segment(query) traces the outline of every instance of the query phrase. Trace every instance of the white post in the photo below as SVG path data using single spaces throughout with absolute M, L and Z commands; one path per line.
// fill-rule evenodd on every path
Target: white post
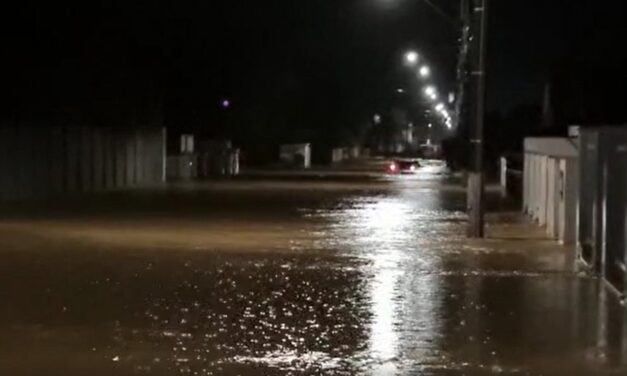
M 500 160 L 500 173 L 501 193 L 503 197 L 507 197 L 507 168 L 508 170 L 507 160 L 505 157 L 501 157 Z
M 529 154 L 525 152 L 524 156 L 523 171 L 523 213 L 529 215 L 529 190 L 530 168 L 530 159 Z

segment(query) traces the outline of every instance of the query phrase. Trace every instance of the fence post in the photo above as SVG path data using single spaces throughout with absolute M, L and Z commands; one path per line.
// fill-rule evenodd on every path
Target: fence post
M 508 193 L 507 188 L 507 172 L 508 166 L 506 157 L 501 157 L 500 160 L 500 177 L 501 193 L 503 197 L 506 197 Z

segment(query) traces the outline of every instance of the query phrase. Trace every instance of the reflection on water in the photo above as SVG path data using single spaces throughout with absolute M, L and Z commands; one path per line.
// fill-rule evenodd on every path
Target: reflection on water
M 399 280 L 403 274 L 398 264 L 402 261 L 401 252 L 394 246 L 398 242 L 402 242 L 407 236 L 409 222 L 406 204 L 397 201 L 384 200 L 359 207 L 358 212 L 349 214 L 355 219 L 347 222 L 354 226 L 360 243 L 365 247 L 361 250 L 367 252 L 371 262 L 373 278 L 370 283 L 370 287 L 372 303 L 371 307 L 373 315 L 369 343 L 369 355 L 378 366 L 393 371 L 395 367 L 387 362 L 395 360 L 398 355 L 398 337 L 394 325 L 397 320 L 398 308 L 396 299 Z
M 370 353 L 372 357 L 378 361 L 383 362 L 395 359 L 397 355 L 398 345 L 398 337 L 394 327 L 394 322 L 397 320 L 398 308 L 395 302 L 395 291 L 401 273 L 393 269 L 380 269 L 376 272 L 376 276 L 372 282 L 372 310 L 374 315 L 370 338 Z M 378 269 L 385 266 L 377 265 Z
M 399 358 L 399 335 L 397 325 L 400 321 L 401 307 L 401 282 L 405 273 L 404 263 L 408 257 L 409 243 L 415 236 L 416 229 L 412 228 L 415 216 L 414 208 L 411 201 L 398 198 L 385 197 L 356 205 L 349 209 L 342 211 L 337 220 L 334 236 L 352 239 L 355 253 L 370 260 L 367 273 L 372 275 L 370 286 L 372 318 L 369 341 L 368 356 L 374 363 L 372 367 L 374 374 L 397 372 L 395 361 Z
M 318 211 L 318 215 L 328 220 L 331 231 L 326 232 L 324 241 L 329 245 L 342 244 L 346 253 L 369 261 L 362 266 L 362 272 L 369 277 L 369 290 L 372 304 L 368 308 L 372 313 L 367 352 L 363 356 L 368 359 L 369 369 L 373 375 L 389 375 L 398 373 L 404 350 L 401 342 L 401 335 L 431 341 L 439 336 L 435 308 L 438 304 L 437 295 L 437 278 L 426 278 L 414 285 L 406 284 L 408 279 L 413 279 L 411 274 L 438 269 L 440 256 L 420 247 L 421 243 L 425 245 L 442 231 L 443 222 L 459 218 L 460 214 L 457 210 L 443 210 L 442 197 L 437 189 L 416 189 L 421 181 L 443 179 L 442 166 L 428 166 L 420 170 L 416 176 L 403 177 L 397 182 L 399 189 L 395 195 L 351 198 L 331 209 Z M 421 362 L 434 359 L 428 349 L 423 350 Z M 408 290 L 421 298 L 413 301 L 408 301 Z M 406 322 L 418 325 L 408 331 Z M 450 234 L 450 228 L 445 230 Z
M 410 208 L 409 203 L 398 200 L 384 198 L 377 201 L 358 206 L 352 210 L 348 210 L 343 213 L 344 217 L 339 219 L 342 221 L 339 226 L 355 226 L 354 233 L 360 238 L 355 241 L 359 241 L 371 247 L 375 245 L 385 248 L 393 247 L 396 244 L 405 242 L 412 234 L 411 227 Z
M 492 374 L 599 375 L 625 374 L 625 311 L 610 297 L 604 297 L 596 280 L 570 271 L 564 264 L 564 253 L 540 241 L 531 250 L 511 241 L 467 242 L 463 236 L 464 192 L 446 187 L 441 166 L 427 165 L 414 177 L 391 177 L 386 188 L 320 192 L 310 189 L 293 192 L 242 190 L 222 201 L 220 192 L 189 191 L 195 203 L 205 195 L 216 195 L 210 209 L 229 213 L 231 221 L 218 228 L 201 227 L 215 218 L 194 212 L 195 236 L 206 231 L 208 240 L 229 236 L 213 247 L 148 252 L 68 241 L 55 250 L 47 239 L 17 239 L 15 249 L 1 249 L 3 261 L 0 265 L 0 332 L 11 341 L 0 341 L 0 375 L 60 375 L 305 375 L 322 374 L 345 375 L 488 375 Z M 262 228 L 272 214 L 272 230 L 283 235 L 272 240 L 275 251 L 244 230 L 249 227 Z M 192 232 L 179 225 L 179 216 L 162 217 L 154 231 L 172 226 L 184 237 Z M 252 206 L 230 206 L 259 201 L 263 197 L 264 213 Z M 134 219 L 149 234 L 153 222 Z M 94 231 L 98 231 L 97 213 L 94 217 Z

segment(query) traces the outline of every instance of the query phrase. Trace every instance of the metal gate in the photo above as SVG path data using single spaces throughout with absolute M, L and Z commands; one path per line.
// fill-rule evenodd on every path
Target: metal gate
M 623 295 L 627 290 L 627 128 L 616 128 L 605 127 L 593 129 L 585 129 L 581 132 L 580 165 L 579 234 L 580 258 L 601 275 Z
M 627 185 L 627 132 L 617 129 L 603 131 L 603 152 L 606 156 L 603 170 L 604 178 L 604 241 L 605 267 L 604 274 L 606 279 L 623 294 L 625 290 L 625 280 L 627 276 L 626 260 L 625 256 L 626 238 Z
M 583 261 L 597 272 L 601 271 L 602 260 L 601 257 L 600 228 L 600 205 L 601 201 L 600 188 L 601 177 L 600 164 L 599 141 L 599 133 L 595 130 L 585 129 L 581 131 L 580 140 L 580 147 L 579 170 L 580 181 L 578 225 L 579 229 L 579 242 L 580 256 Z

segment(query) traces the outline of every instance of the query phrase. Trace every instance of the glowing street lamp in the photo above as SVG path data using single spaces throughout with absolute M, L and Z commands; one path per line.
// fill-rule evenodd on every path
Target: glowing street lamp
M 376 125 L 380 124 L 382 120 L 381 115 L 377 114 L 376 113 L 373 117 L 373 121 Z
M 469 212 L 468 225 L 468 236 L 472 238 L 483 238 L 485 225 L 484 220 L 484 211 L 483 195 L 485 187 L 484 176 L 484 151 L 485 103 L 486 86 L 485 75 L 487 55 L 485 51 L 488 25 L 487 18 L 490 0 L 463 1 L 463 9 L 464 49 L 471 49 L 473 63 L 477 65 L 474 73 L 479 78 L 475 84 L 477 92 L 474 105 L 476 120 L 470 124 L 473 128 L 472 135 L 471 160 L 468 177 L 468 204 Z M 428 5 L 440 16 L 453 25 L 459 25 L 456 21 L 434 1 L 426 0 L 424 2 Z M 408 52 L 405 56 L 406 63 L 412 66 L 418 65 L 418 54 L 414 52 Z M 426 97 L 436 101 L 434 97 L 436 93 L 434 88 L 429 87 L 425 89 Z M 446 125 L 452 129 L 450 117 L 445 111 Z M 380 2 L 388 4 L 396 0 L 380 0 Z M 468 35 L 473 35 L 476 39 L 477 43 L 471 41 Z M 465 64 L 468 57 L 463 54 L 463 60 L 460 64 Z M 456 108 L 459 113 L 462 97 Z M 449 99 L 449 103 L 453 103 L 453 99 Z M 424 78 L 428 73 L 424 77 L 419 70 L 420 76 Z M 457 118 L 461 114 L 457 113 Z
M 418 63 L 419 58 L 419 54 L 417 52 L 413 51 L 410 51 L 405 54 L 405 59 L 406 63 L 410 65 L 414 65 Z
M 419 70 L 419 73 L 420 77 L 425 78 L 429 77 L 431 72 L 429 67 L 425 65 L 426 66 L 422 66 Z
M 432 96 L 437 95 L 435 87 L 431 86 L 427 86 L 424 91 L 425 91 L 425 94 L 429 97 L 434 97 Z

